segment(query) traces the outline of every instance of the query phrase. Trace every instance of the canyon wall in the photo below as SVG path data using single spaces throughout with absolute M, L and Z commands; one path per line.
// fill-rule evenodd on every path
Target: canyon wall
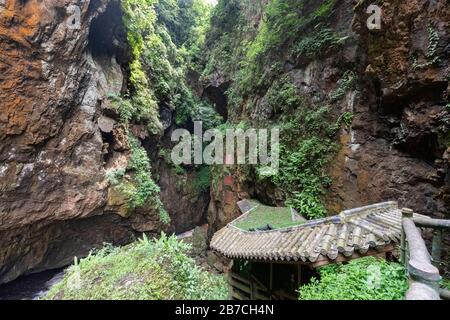
M 150 136 L 141 123 L 130 123 L 130 129 L 140 140 L 150 156 L 155 180 L 161 188 L 161 198 L 172 219 L 171 226 L 164 226 L 154 210 L 145 206 L 128 214 L 122 197 L 111 190 L 107 177 L 108 170 L 126 167 L 131 155 L 126 130 L 108 96 L 127 93 L 129 88 L 131 52 L 123 24 L 120 2 L 113 0 L 33 0 L 7 0 L 0 3 L 0 194 L 0 283 L 11 281 L 23 274 L 68 265 L 75 255 L 80 257 L 106 242 L 117 244 L 128 243 L 141 233 L 158 234 L 161 230 L 181 232 L 204 222 L 207 208 L 211 234 L 239 215 L 235 202 L 251 196 L 271 205 L 285 205 L 286 194 L 270 181 L 260 180 L 252 169 L 241 167 L 213 168 L 212 192 L 191 183 L 199 178 L 199 172 L 189 169 L 182 172 L 168 162 L 161 149 L 170 150 L 170 133 L 176 128 L 173 110 L 166 105 L 160 105 L 160 117 L 165 129 L 164 136 Z M 206 42 L 202 83 L 197 82 L 198 75 L 193 75 L 190 84 L 198 93 L 215 104 L 217 112 L 231 123 L 245 122 L 259 127 L 294 118 L 296 108 L 281 112 L 270 101 L 277 84 L 282 80 L 293 84 L 297 96 L 308 101 L 311 108 L 329 104 L 329 125 L 340 122 L 332 140 L 338 145 L 327 163 L 325 170 L 330 179 L 320 197 L 329 215 L 341 210 L 392 199 L 420 213 L 436 217 L 448 217 L 450 204 L 450 162 L 449 137 L 450 115 L 449 54 L 450 7 L 447 0 L 381 1 L 300 1 L 304 17 L 315 15 L 295 34 L 286 33 L 280 42 L 264 56 L 263 82 L 238 99 L 230 93 L 245 59 L 249 44 L 257 38 L 267 5 L 278 0 L 222 0 L 218 6 L 224 15 L 214 17 Z M 369 30 L 366 24 L 369 15 L 366 10 L 371 3 L 382 7 L 381 29 Z M 326 26 L 324 44 L 317 53 L 301 46 L 315 35 L 321 35 L 316 25 Z M 298 127 L 309 126 L 304 120 L 299 120 Z M 328 45 L 330 31 L 334 44 Z M 289 49 L 295 45 L 295 54 Z
M 263 84 L 247 94 L 229 110 L 229 118 L 236 123 L 244 121 L 258 126 L 276 124 L 278 112 L 269 102 L 271 89 L 279 79 L 287 78 L 295 87 L 296 93 L 312 101 L 311 107 L 329 104 L 333 119 L 342 120 L 342 116 L 349 115 L 350 123 L 341 126 L 333 140 L 340 146 L 327 163 L 326 172 L 333 182 L 325 188 L 321 198 L 329 214 L 335 214 L 346 208 L 353 208 L 378 202 L 393 200 L 420 213 L 439 218 L 448 218 L 450 205 L 449 137 L 450 113 L 449 105 L 450 83 L 449 45 L 450 7 L 447 0 L 387 1 L 302 1 L 302 16 L 314 15 L 312 22 L 307 24 L 296 34 L 286 36 L 279 46 L 265 53 L 267 59 L 282 66 L 275 72 L 264 68 Z M 251 196 L 273 205 L 283 204 L 283 194 L 271 183 L 260 183 L 254 173 L 242 173 L 242 169 L 228 168 L 231 184 L 219 183 L 213 192 L 209 215 L 210 222 L 216 230 L 237 216 L 235 201 Z M 216 25 L 226 26 L 235 44 L 257 42 L 262 23 L 261 12 L 249 1 L 230 1 L 227 5 L 221 1 L 223 13 L 238 12 L 242 18 L 228 24 L 217 18 Z M 228 88 L 239 78 L 239 71 L 224 63 L 217 63 L 204 79 L 205 87 Z M 213 45 L 220 40 L 211 40 L 208 60 L 216 61 L 217 56 L 228 56 L 231 63 L 238 56 L 245 60 L 252 54 L 251 50 L 219 49 Z M 370 30 L 366 24 L 373 12 L 367 13 L 368 6 L 374 4 L 381 8 L 381 28 Z M 292 49 L 306 44 L 312 47 L 303 48 L 303 54 L 293 54 Z M 339 41 L 320 47 L 319 41 L 327 42 L 330 35 Z M 345 88 L 345 76 L 352 73 L 353 84 Z M 328 31 L 321 40 L 318 26 L 324 26 Z M 313 52 L 314 44 L 304 39 L 314 39 L 320 50 Z M 284 119 L 295 117 L 293 112 L 284 115 Z M 306 120 L 298 121 L 298 126 L 307 126 Z M 275 24 L 275 28 L 285 23 L 281 19 Z M 319 16 L 328 9 L 326 16 Z M 240 33 L 243 28 L 247 34 Z
M 155 210 L 144 206 L 128 214 L 123 198 L 112 190 L 106 177 L 108 170 L 126 167 L 130 157 L 130 150 L 126 131 L 108 96 L 126 93 L 129 89 L 129 66 L 131 55 L 123 22 L 121 3 L 115 0 L 76 1 L 72 0 L 8 0 L 0 3 L 0 97 L 2 104 L 0 111 L 0 283 L 11 281 L 22 274 L 69 265 L 75 256 L 84 257 L 91 249 L 101 247 L 105 242 L 118 245 L 128 243 L 144 232 L 156 235 L 162 230 L 183 231 L 198 224 L 202 221 L 209 197 L 208 193 L 195 194 L 180 202 L 185 209 L 172 210 L 183 196 L 169 172 L 161 168 L 162 201 L 167 204 L 174 223 L 169 226 L 163 225 Z M 138 123 L 131 123 L 131 130 L 138 133 L 143 130 Z M 150 140 L 146 132 L 141 140 Z M 147 141 L 150 150 L 152 141 Z

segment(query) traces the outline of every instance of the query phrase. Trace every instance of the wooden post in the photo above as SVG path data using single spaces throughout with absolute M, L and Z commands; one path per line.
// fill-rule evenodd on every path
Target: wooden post
M 402 228 L 401 236 L 400 255 L 400 260 L 402 264 L 406 267 L 407 267 L 407 241 L 405 232 L 403 226 Z M 412 218 L 413 216 L 413 210 L 407 208 L 403 208 L 402 211 L 402 220 L 405 218 Z
M 229 290 L 228 297 L 229 299 L 227 300 L 233 300 L 233 295 L 232 278 L 232 272 L 230 269 L 228 272 L 228 286 Z
M 273 284 L 273 264 L 274 263 L 270 262 L 270 278 L 269 289 L 270 299 L 272 300 Z
M 249 276 L 250 284 L 250 300 L 256 300 L 256 298 L 255 294 L 256 288 L 253 278 L 253 263 L 248 263 L 250 264 L 249 266 L 250 278 Z
M 442 240 L 442 230 L 440 230 L 436 229 L 435 231 L 434 229 L 434 235 L 432 245 L 432 262 L 435 267 L 439 268 L 441 261 Z

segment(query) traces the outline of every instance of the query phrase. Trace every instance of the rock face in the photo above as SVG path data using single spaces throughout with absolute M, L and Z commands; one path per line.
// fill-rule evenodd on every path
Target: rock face
M 105 242 L 120 244 L 131 241 L 137 231 L 157 232 L 162 228 L 157 218 L 149 212 L 139 212 L 130 219 L 121 219 L 115 207 L 107 207 L 108 184 L 105 178 L 106 169 L 126 164 L 127 145 L 121 129 L 110 116 L 115 117 L 105 96 L 110 93 L 120 94 L 127 82 L 128 48 L 124 40 L 120 4 L 116 1 L 99 0 L 91 1 L 58 0 L 30 1 L 6 0 L 0 6 L 0 98 L 2 103 L 0 121 L 0 283 L 11 281 L 23 273 L 68 265 L 75 255 L 82 256 Z
M 325 56 L 317 59 L 300 59 L 291 56 L 287 50 L 280 48 L 281 63 L 284 67 L 283 75 L 290 78 L 300 93 L 320 103 L 335 92 L 338 81 L 348 69 L 354 69 L 358 80 L 355 88 L 345 93 L 338 106 L 333 106 L 336 113 L 348 112 L 354 115 L 351 127 L 342 129 L 337 138 L 341 148 L 329 167 L 329 173 L 334 181 L 323 199 L 330 214 L 338 213 L 345 208 L 352 208 L 389 200 L 398 200 L 401 206 L 409 207 L 420 213 L 436 217 L 448 217 L 450 205 L 449 162 L 449 113 L 450 73 L 449 54 L 450 8 L 446 0 L 382 1 L 381 30 L 369 30 L 366 23 L 370 15 L 366 13 L 369 2 L 337 1 L 327 22 L 332 30 L 349 37 L 342 49 L 321 53 Z M 268 186 L 258 186 L 253 178 L 240 179 L 241 175 L 232 170 L 236 184 L 231 195 L 213 192 L 209 215 L 211 225 L 218 229 L 235 218 L 237 214 L 227 215 L 228 199 L 242 199 L 245 194 L 258 198 L 269 204 L 279 204 L 280 198 L 275 189 Z M 263 122 L 271 117 L 273 111 L 267 108 L 267 92 L 258 92 L 250 101 L 244 101 L 240 111 L 230 116 L 236 122 L 256 119 Z M 226 70 L 214 70 L 206 84 L 217 88 L 231 79 Z M 253 28 L 259 13 L 245 21 L 248 29 Z M 223 190 L 221 181 L 215 190 Z
M 450 89 L 448 74 L 450 70 L 448 49 L 450 21 L 450 9 L 446 1 L 414 1 L 406 3 L 399 1 L 387 1 L 382 4 L 382 29 L 371 31 L 366 26 L 367 17 L 365 5 L 355 7 L 351 28 L 357 39 L 355 54 L 351 59 L 360 60 L 358 65 L 364 82 L 353 92 L 349 93 L 343 107 L 353 112 L 355 116 L 351 129 L 341 135 L 342 148 L 338 157 L 339 161 L 332 167 L 332 175 L 336 181 L 329 196 L 330 207 L 336 210 L 389 199 L 399 200 L 401 206 L 409 207 L 424 214 L 442 218 L 449 213 L 448 163 L 443 158 L 448 145 L 449 115 L 447 106 Z
M 157 215 L 149 209 L 139 209 L 131 215 L 123 211 L 124 201 L 110 190 L 106 176 L 107 170 L 126 167 L 129 159 L 127 136 L 106 96 L 125 92 L 128 86 L 130 53 L 122 23 L 122 13 L 118 0 L 7 0 L 0 2 L 0 183 L 0 283 L 11 281 L 23 274 L 66 265 L 76 256 L 82 256 L 105 242 L 120 244 L 129 242 L 142 232 L 157 233 L 164 229 Z M 357 86 L 346 93 L 335 108 L 336 113 L 350 112 L 354 115 L 352 125 L 338 133 L 341 148 L 328 170 L 333 182 L 323 199 L 330 213 L 381 201 L 394 200 L 423 214 L 448 218 L 450 204 L 449 93 L 449 54 L 450 7 L 447 0 L 382 1 L 382 26 L 380 30 L 369 30 L 366 26 L 368 1 L 343 0 L 335 3 L 328 22 L 331 28 L 350 38 L 341 49 L 324 52 L 321 59 L 297 59 L 281 48 L 283 74 L 290 78 L 299 92 L 315 101 L 322 101 L 334 93 L 339 79 L 351 68 L 358 78 Z M 269 204 L 283 204 L 283 195 L 273 186 L 259 184 L 240 168 L 231 168 L 227 174 L 214 181 L 211 195 L 193 189 L 194 173 L 177 174 L 176 170 L 160 158 L 157 145 L 139 125 L 133 125 L 131 131 L 142 140 L 152 159 L 153 169 L 162 192 L 161 197 L 173 220 L 170 231 L 182 232 L 204 222 L 207 210 L 210 235 L 239 214 L 235 203 L 244 198 L 255 197 Z M 236 111 L 228 109 L 226 92 L 233 79 L 227 71 L 214 68 L 210 75 L 206 75 L 203 86 L 196 86 L 196 91 L 216 104 L 218 113 L 232 121 L 269 119 L 274 111 L 269 108 L 267 92 L 259 92 Z M 257 31 L 267 0 L 252 0 L 242 5 L 249 35 Z M 173 124 L 173 111 L 160 105 L 164 128 L 168 132 Z M 191 75 L 195 82 L 199 75 Z M 232 22 L 225 26 L 233 29 Z
M 74 256 L 83 257 L 92 249 L 103 246 L 105 242 L 118 245 L 129 243 L 142 233 L 157 234 L 162 230 L 183 232 L 203 222 L 209 201 L 209 193 L 196 190 L 185 181 L 193 178 L 188 175 L 177 175 L 173 168 L 158 159 L 159 137 L 152 142 L 145 127 L 131 123 L 130 131 L 143 142 L 154 163 L 154 173 L 161 187 L 161 198 L 172 219 L 172 226 L 164 226 L 154 210 L 145 206 L 130 213 L 123 196 L 110 187 L 107 177 L 108 170 L 127 168 L 130 152 L 126 130 L 120 122 L 120 117 L 108 98 L 109 94 L 118 95 L 129 91 L 129 66 L 131 55 L 122 18 L 122 8 L 119 0 L 89 0 L 81 2 L 73 0 L 33 0 L 25 1 L 7 0 L 0 3 L 0 98 L 2 102 L 0 113 L 0 284 L 13 280 L 22 274 L 64 266 L 73 261 Z M 168 128 L 173 124 L 173 115 L 161 105 L 161 118 Z

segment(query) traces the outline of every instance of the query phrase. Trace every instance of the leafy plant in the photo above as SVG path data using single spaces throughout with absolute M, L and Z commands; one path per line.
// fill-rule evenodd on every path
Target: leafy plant
M 427 54 L 427 58 L 430 64 L 437 64 L 441 61 L 437 52 L 437 49 L 439 45 L 439 35 L 437 31 L 432 27 L 434 26 L 428 25 L 429 42 Z
M 443 278 L 441 281 L 440 287 L 441 286 L 443 288 L 448 289 L 446 290 L 450 290 L 450 279 L 446 278 Z
M 323 267 L 319 270 L 320 275 L 320 279 L 313 278 L 310 283 L 299 288 L 299 299 L 302 300 L 403 300 L 408 286 L 408 279 L 404 267 L 398 263 L 390 263 L 385 260 L 372 257 L 367 257 L 351 261 L 347 264 L 331 265 Z
M 127 201 L 127 205 L 130 210 L 140 208 L 147 204 L 159 212 L 160 220 L 165 224 L 170 224 L 170 216 L 164 208 L 164 206 L 160 198 L 160 187 L 153 181 L 151 174 L 150 160 L 144 148 L 140 146 L 139 140 L 130 134 L 128 135 L 129 142 L 131 151 L 131 155 L 127 170 L 132 173 L 131 177 L 126 179 L 124 178 L 125 171 L 123 169 L 112 171 L 107 174 L 108 179 L 112 185 L 124 195 Z
M 355 84 L 357 79 L 356 74 L 352 71 L 346 71 L 343 75 L 341 79 L 338 81 L 336 90 L 333 92 L 330 98 L 331 102 L 336 102 L 342 98 L 343 98 L 346 93 L 351 89 L 352 89 Z
M 329 185 L 329 180 L 324 171 L 324 167 L 327 162 L 327 156 L 332 150 L 332 143 L 320 140 L 317 136 L 301 141 L 298 150 L 290 150 L 282 144 L 280 158 L 280 166 L 279 173 L 272 177 L 272 182 L 287 194 L 287 199 L 286 204 L 295 208 L 301 214 L 311 219 L 323 217 L 326 213 L 320 197 L 324 194 L 324 188 Z
M 199 170 L 196 173 L 196 177 L 193 181 L 193 186 L 195 190 L 202 192 L 206 192 L 210 189 L 211 183 L 211 176 L 210 167 L 208 166 L 201 166 Z
M 300 42 L 293 49 L 294 53 L 298 56 L 303 56 L 311 59 L 316 58 L 323 55 L 326 50 L 330 49 L 335 48 L 343 44 L 348 37 L 344 36 L 340 36 L 328 28 L 323 28 L 314 33 L 310 36 L 302 38 Z
M 228 289 L 225 277 L 213 275 L 197 267 L 193 259 L 188 256 L 190 246 L 177 240 L 175 236 L 168 237 L 163 233 L 158 240 L 149 240 L 145 235 L 133 244 L 123 247 L 114 247 L 108 244 L 101 250 L 92 252 L 89 256 L 67 269 L 61 282 L 55 285 L 44 299 L 77 300 L 204 300 L 226 299 Z
M 419 63 L 417 55 L 412 55 L 412 67 L 414 70 L 418 69 L 422 69 L 434 65 L 438 65 L 441 61 L 438 51 L 439 42 L 440 40 L 438 32 L 434 29 L 432 25 L 429 25 L 427 29 L 428 31 L 428 46 L 426 56 L 427 61 L 423 63 Z
M 115 169 L 107 171 L 106 176 L 108 181 L 111 185 L 115 186 L 119 184 L 124 176 L 126 171 L 125 169 Z

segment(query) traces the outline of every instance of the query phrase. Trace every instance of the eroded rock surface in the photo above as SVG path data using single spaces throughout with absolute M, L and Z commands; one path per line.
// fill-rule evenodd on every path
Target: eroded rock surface
M 116 117 L 105 97 L 110 93 L 120 94 L 127 77 L 128 49 L 124 40 L 120 4 L 116 1 L 57 1 L 23 1 L 7 0 L 5 6 L 0 6 L 0 99 L 2 103 L 0 120 L 0 283 L 10 281 L 21 274 L 66 265 L 76 256 L 86 255 L 92 248 L 100 246 L 105 242 L 120 244 L 131 241 L 137 231 L 158 232 L 162 227 L 152 212 L 139 212 L 130 219 L 121 219 L 117 208 L 107 208 L 108 184 L 105 177 L 106 169 L 127 165 L 127 143 L 120 126 L 107 116 Z
M 354 116 L 350 127 L 341 129 L 338 135 L 340 149 L 329 166 L 329 173 L 334 181 L 323 199 L 330 214 L 335 214 L 346 208 L 352 208 L 383 201 L 396 200 L 401 206 L 413 208 L 417 212 L 435 217 L 449 217 L 450 197 L 448 150 L 449 114 L 447 105 L 450 91 L 449 76 L 450 72 L 449 55 L 450 8 L 447 1 L 382 1 L 382 30 L 369 30 L 366 25 L 369 16 L 366 12 L 368 1 L 337 1 L 327 22 L 332 30 L 348 37 L 343 48 L 321 52 L 322 57 L 310 59 L 292 57 L 287 49 L 281 48 L 275 61 L 281 57 L 284 70 L 281 76 L 287 76 L 294 84 L 298 92 L 320 105 L 336 91 L 338 82 L 347 70 L 355 70 L 358 82 L 355 88 L 346 93 L 333 109 L 336 114 L 347 112 Z M 236 218 L 236 214 L 227 214 L 230 203 L 247 195 L 257 198 L 268 204 L 279 205 L 283 200 L 273 186 L 257 183 L 255 177 L 240 174 L 232 169 L 237 184 L 230 189 L 232 194 L 225 193 L 222 182 L 215 186 L 210 207 L 209 220 L 214 228 L 219 228 Z M 239 110 L 229 116 L 236 122 L 245 121 L 267 122 L 274 114 L 268 103 L 267 92 L 258 92 L 251 96 L 251 101 L 243 101 Z M 206 86 L 219 87 L 230 79 L 229 71 L 215 69 L 206 80 Z M 256 13 L 245 22 L 250 31 L 259 24 L 260 14 Z M 438 40 L 432 43 L 432 32 Z

